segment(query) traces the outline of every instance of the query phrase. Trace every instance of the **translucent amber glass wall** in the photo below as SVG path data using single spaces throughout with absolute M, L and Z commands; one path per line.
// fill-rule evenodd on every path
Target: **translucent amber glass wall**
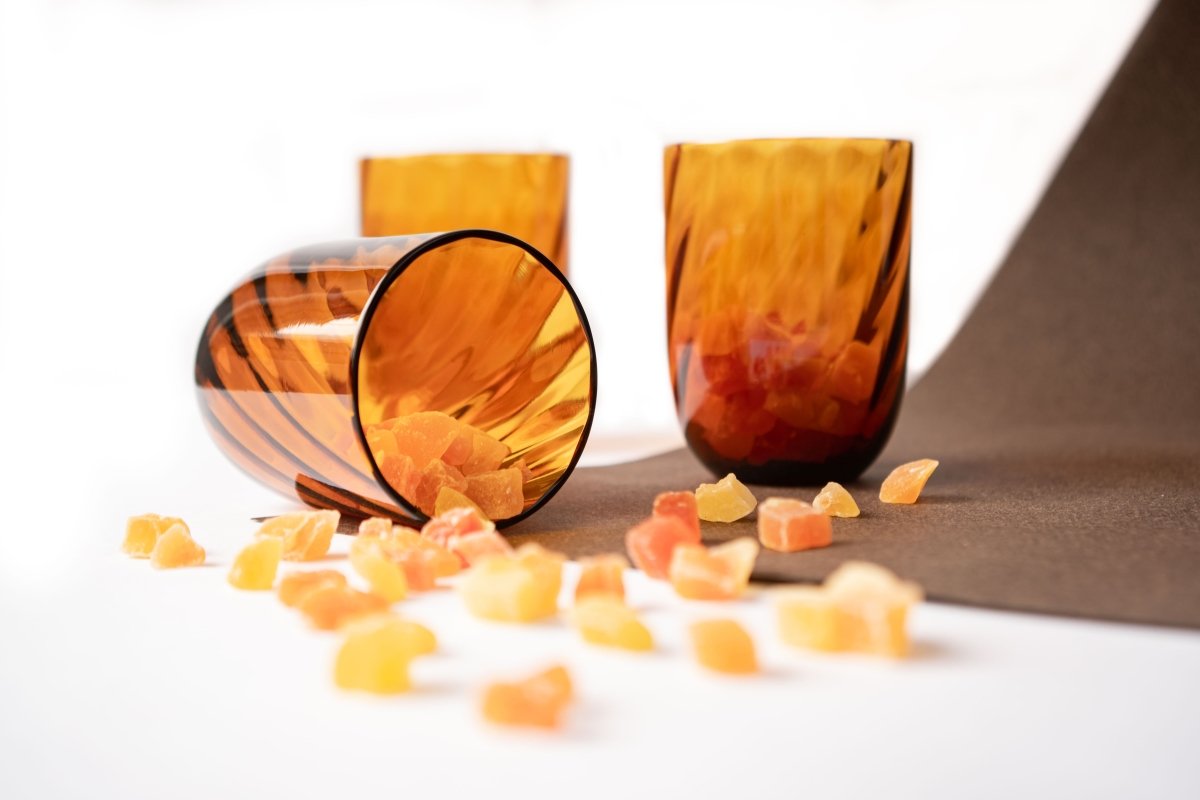
M 359 515 L 418 516 L 412 503 L 384 481 L 366 447 L 362 426 L 418 411 L 444 411 L 503 441 L 513 451 L 507 461 L 523 458 L 530 471 L 523 483 L 524 515 L 558 487 L 582 447 L 594 402 L 594 361 L 586 321 L 563 280 L 509 237 L 479 231 L 437 236 L 428 235 L 330 243 L 285 254 L 254 271 L 219 304 L 206 326 L 196 357 L 196 380 L 204 418 L 219 446 L 237 465 L 270 487 L 313 504 Z
M 708 145 L 676 144 L 664 152 L 669 355 L 678 412 L 691 449 L 716 473 L 731 471 L 754 482 L 793 485 L 854 478 L 876 458 L 891 430 L 903 390 L 906 354 L 912 146 L 905 141 L 852 139 L 742 141 Z
M 568 250 L 567 200 L 569 161 L 566 156 L 547 154 L 437 154 L 394 158 L 365 158 L 361 163 L 361 193 L 362 235 L 367 236 L 386 236 L 470 228 L 496 229 L 520 238 L 542 252 L 563 272 L 567 271 Z

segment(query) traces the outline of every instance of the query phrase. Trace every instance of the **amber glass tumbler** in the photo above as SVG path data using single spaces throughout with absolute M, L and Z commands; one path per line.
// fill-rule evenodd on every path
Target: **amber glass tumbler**
M 569 158 L 563 155 L 541 154 L 468 153 L 464 154 L 436 154 L 389 158 L 366 158 L 361 161 L 361 231 L 364 236 L 408 235 L 424 231 L 443 231 L 472 228 L 499 230 L 514 235 L 546 254 L 563 272 L 567 273 L 568 245 L 567 205 L 568 201 Z
M 204 418 L 218 445 L 238 466 L 267 486 L 311 504 L 359 516 L 378 515 L 421 520 L 432 510 L 415 495 L 447 485 L 465 492 L 465 461 L 476 433 L 487 435 L 496 462 L 483 467 L 496 472 L 519 469 L 517 512 L 495 521 L 506 525 L 528 516 L 556 492 L 574 467 L 586 441 L 596 400 L 596 365 L 587 317 L 564 277 L 547 258 L 519 239 L 493 231 L 468 230 L 439 234 L 352 240 L 307 247 L 273 259 L 252 272 L 216 307 L 201 337 L 194 372 Z M 415 473 L 396 477 L 374 432 L 416 415 L 462 428 L 466 450 L 451 468 L 438 460 L 446 441 L 419 459 Z M 417 444 L 436 436 L 420 427 Z
M 856 478 L 876 457 L 889 437 L 903 393 L 906 361 L 912 155 L 911 142 L 879 139 L 786 139 L 674 145 L 664 151 L 669 357 L 678 412 L 691 450 L 718 475 L 732 471 L 746 481 L 776 485 L 804 485 Z

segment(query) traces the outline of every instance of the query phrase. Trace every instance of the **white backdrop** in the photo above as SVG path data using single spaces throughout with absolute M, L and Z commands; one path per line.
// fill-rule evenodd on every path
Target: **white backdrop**
M 531 631 L 524 643 L 481 628 L 444 592 L 411 606 L 450 643 L 448 671 L 403 711 L 337 695 L 327 683 L 328 640 L 306 633 L 270 598 L 245 599 L 223 585 L 223 568 L 157 576 L 116 554 L 123 517 L 149 509 L 186 516 L 219 565 L 229 563 L 250 515 L 288 506 L 238 474 L 205 439 L 192 391 L 192 357 L 205 318 L 233 281 L 260 261 L 298 245 L 357 234 L 357 158 L 361 155 L 459 149 L 554 149 L 572 155 L 571 273 L 597 334 L 601 387 L 592 458 L 677 439 L 665 362 L 660 148 L 674 140 L 797 135 L 883 135 L 916 140 L 911 372 L 920 374 L 948 341 L 982 289 L 1152 5 L 1151 0 L 842 0 L 838 2 L 498 0 L 403 2 L 0 0 L 0 482 L 6 516 L 0 536 L 0 796 L 231 797 L 230 784 L 302 794 L 378 788 L 380 766 L 431 739 L 460 748 L 402 762 L 410 789 L 498 774 L 513 782 L 545 741 L 497 738 L 477 729 L 456 687 L 565 651 L 604 710 L 558 747 L 550 782 L 587 796 L 611 796 L 638 775 L 648 789 L 796 796 L 793 765 L 803 752 L 805 790 L 827 797 L 906 786 L 918 796 L 1005 796 L 1053 793 L 1165 796 L 1197 789 L 1190 749 L 1200 734 L 1194 685 L 1200 642 L 1191 634 L 928 606 L 914 624 L 925 655 L 908 671 L 798 659 L 765 644 L 774 673 L 752 688 L 681 676 L 670 601 L 660 588 L 634 584 L 662 624 L 667 654 L 644 669 L 585 653 L 554 628 Z M 753 748 L 725 749 L 699 722 L 740 731 L 749 715 L 764 732 Z M 730 758 L 716 782 L 688 769 Z M 320 753 L 309 759 L 315 717 L 326 727 Z M 182 680 L 194 691 L 165 713 Z M 710 698 L 711 714 L 702 716 L 687 697 Z M 757 601 L 737 611 L 761 625 Z M 678 744 L 664 773 L 662 742 Z M 582 786 L 578 776 L 621 762 Z

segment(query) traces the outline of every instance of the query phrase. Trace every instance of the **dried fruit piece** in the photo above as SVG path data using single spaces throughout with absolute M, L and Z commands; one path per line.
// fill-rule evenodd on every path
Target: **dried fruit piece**
M 236 588 L 246 590 L 270 590 L 274 583 L 278 567 L 282 554 L 282 543 L 280 539 L 269 538 L 255 541 L 242 549 L 235 558 L 227 577 L 228 582 Z
M 700 541 L 701 536 L 699 519 L 695 494 L 689 491 L 682 491 L 678 492 L 665 492 L 656 496 L 653 506 L 653 516 L 675 516 L 687 525 L 694 533 L 696 543 Z
M 827 379 L 828 391 L 831 396 L 854 403 L 861 403 L 869 399 L 873 393 L 880 360 L 878 351 L 861 341 L 853 340 L 848 342 L 832 363 Z
M 379 537 L 391 535 L 394 525 L 393 521 L 389 519 L 380 517 L 372 517 L 361 521 L 358 528 L 358 535 L 361 537 Z
M 431 631 L 416 623 L 380 613 L 347 625 L 346 637 L 339 649 L 335 663 L 335 682 L 340 688 L 365 691 L 380 694 L 392 694 L 406 691 L 410 688 L 409 665 L 414 658 L 434 651 L 437 642 Z
M 759 539 L 764 547 L 781 552 L 793 552 L 828 546 L 832 541 L 832 528 L 830 518 L 803 501 L 789 498 L 768 498 L 759 507 L 757 521 Z
M 449 549 L 461 558 L 468 566 L 476 564 L 484 558 L 494 555 L 506 555 L 512 552 L 511 544 L 501 535 L 493 530 L 485 530 L 461 535 L 457 535 L 451 538 Z
M 321 510 L 285 514 L 265 521 L 255 534 L 257 538 L 274 537 L 281 538 L 283 545 L 283 559 L 289 561 L 307 561 L 319 559 L 326 555 L 339 522 L 340 516 L 339 512 L 334 510 Z
M 940 463 L 934 459 L 921 459 L 896 467 L 887 477 L 882 484 L 879 496 L 880 500 L 887 503 L 904 504 L 911 504 L 916 502 L 925 484 Z
M 850 493 L 838 483 L 830 482 L 821 490 L 813 501 L 812 506 L 819 512 L 828 516 L 848 518 L 860 516 L 860 510 Z
M 832 573 L 821 587 L 802 587 L 779 593 L 777 612 L 781 638 L 789 644 L 825 651 L 851 651 L 901 657 L 907 653 L 909 645 L 906 623 L 908 610 L 923 597 L 920 587 L 911 582 L 902 581 L 885 568 L 864 562 L 847 562 Z
M 653 650 L 653 638 L 649 631 L 641 622 L 634 611 L 624 604 L 623 600 L 611 595 L 591 595 L 579 600 L 572 611 L 572 622 L 585 640 L 590 643 L 637 651 Z
M 626 548 L 633 563 L 650 577 L 659 579 L 667 577 L 672 554 L 677 546 L 683 544 L 695 544 L 697 540 L 695 533 L 683 522 L 675 516 L 653 516 L 630 529 L 626 536 Z
M 437 459 L 433 459 L 423 468 L 416 483 L 415 494 L 405 496 L 427 515 L 432 516 L 436 513 L 436 501 L 442 490 L 447 488 L 461 493 L 467 489 L 467 480 L 459 469 L 448 465 Z
M 470 428 L 472 435 L 472 453 L 463 463 L 461 468 L 463 473 L 469 476 L 497 470 L 511 452 L 508 446 L 478 428 Z
M 474 501 L 487 517 L 494 520 L 505 519 L 518 515 L 524 509 L 523 482 L 520 470 L 515 468 L 476 473 L 467 477 L 465 495 Z
M 475 507 L 458 507 L 440 513 L 425 523 L 421 530 L 421 536 L 445 548 L 454 537 L 481 531 L 495 531 L 495 525 Z
M 699 518 L 706 521 L 725 522 L 732 522 L 744 517 L 753 511 L 757 502 L 751 491 L 737 479 L 734 473 L 730 473 L 714 484 L 701 484 L 695 491 Z
M 338 570 L 315 570 L 313 571 L 298 571 L 287 574 L 280 581 L 277 590 L 277 594 L 281 602 L 290 607 L 297 607 L 308 594 L 318 588 L 327 587 L 342 588 L 347 586 L 346 576 Z
M 700 664 L 710 669 L 727 674 L 750 674 L 758 672 L 758 664 L 753 640 L 739 623 L 731 619 L 715 619 L 693 623 L 689 629 L 695 657 Z
M 422 470 L 432 461 L 440 461 L 442 456 L 455 441 L 461 430 L 461 423 L 448 415 L 437 411 L 425 411 L 393 419 L 387 423 L 395 439 L 397 451 L 411 459 L 418 470 Z
M 179 525 L 189 532 L 186 523 L 181 519 L 173 517 L 166 517 L 155 514 L 145 514 L 130 517 L 127 522 L 126 532 L 122 547 L 123 552 L 135 558 L 149 558 L 159 537 L 174 525 Z
M 403 568 L 387 557 L 382 544 L 371 537 L 366 537 L 361 540 L 366 544 L 351 549 L 350 562 L 355 571 L 366 580 L 372 593 L 391 603 L 404 599 L 407 594 L 408 582 Z
M 351 561 L 367 553 L 380 554 L 403 570 L 409 591 L 425 591 L 435 588 L 436 578 L 456 574 L 462 568 L 459 558 L 448 550 L 421 536 L 417 531 L 401 526 L 394 526 L 386 536 L 357 536 L 350 546 Z
M 486 517 L 478 505 L 460 491 L 448 486 L 443 486 L 436 497 L 435 506 L 435 515 L 439 516 L 456 509 L 470 509 L 482 517 Z
M 335 630 L 350 620 L 386 610 L 390 604 L 382 597 L 343 586 L 323 585 L 312 590 L 303 596 L 296 607 L 309 619 L 313 627 L 323 630 Z
M 187 528 L 181 524 L 174 524 L 158 537 L 150 555 L 151 566 L 159 569 L 203 565 L 206 555 L 205 550 L 193 540 Z
M 557 600 L 561 585 L 561 568 L 563 557 L 534 545 L 524 545 L 511 555 L 497 555 L 484 558 L 473 566 L 459 585 L 459 590 L 469 611 L 476 616 L 486 619 L 510 622 L 528 622 L 552 616 L 557 613 Z
M 519 458 L 509 466 L 518 470 L 521 474 L 523 483 L 528 483 L 534 479 L 535 475 L 524 458 Z
M 739 597 L 747 586 L 754 562 L 759 552 L 759 544 L 749 537 L 741 537 L 709 549 L 701 545 L 684 544 L 675 548 L 669 567 L 669 576 L 673 587 L 680 596 L 691 599 L 706 600 L 725 600 Z
M 580 558 L 578 562 L 581 572 L 576 588 L 575 597 L 577 604 L 582 598 L 592 595 L 607 595 L 621 599 L 625 597 L 623 577 L 625 571 L 629 566 L 628 560 L 621 554 L 600 554 L 592 556 Z
M 485 690 L 482 702 L 482 713 L 485 719 L 497 724 L 549 728 L 557 728 L 561 723 L 563 714 L 572 699 L 573 689 L 569 674 L 564 667 L 555 666 L 519 682 L 490 684 Z

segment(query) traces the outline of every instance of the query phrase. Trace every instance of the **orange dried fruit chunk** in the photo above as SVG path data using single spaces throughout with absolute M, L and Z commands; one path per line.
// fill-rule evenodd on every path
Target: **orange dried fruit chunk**
M 452 537 L 450 544 L 450 550 L 457 555 L 469 566 L 474 564 L 489 556 L 510 554 L 512 550 L 511 544 L 501 535 L 493 530 L 485 530 Z
M 519 458 L 509 466 L 518 470 L 521 474 L 523 483 L 527 484 L 535 478 L 535 475 L 524 458 Z
M 347 586 L 346 576 L 338 570 L 293 571 L 281 578 L 277 590 L 277 594 L 281 602 L 290 607 L 297 607 L 306 595 L 318 588 L 327 587 L 342 588 Z
M 236 588 L 246 590 L 270 590 L 274 583 L 282 553 L 282 543 L 280 539 L 269 538 L 258 540 L 244 547 L 235 558 L 227 577 L 228 582 Z
M 466 479 L 465 493 L 483 512 L 490 520 L 506 519 L 520 514 L 524 507 L 523 482 L 520 470 L 516 468 L 508 468 L 469 475 Z
M 678 545 L 696 543 L 696 537 L 693 531 L 684 523 L 675 516 L 652 516 L 630 529 L 626 536 L 626 548 L 633 563 L 650 577 L 662 579 L 667 577 L 668 570 L 673 552 Z
M 880 500 L 887 503 L 902 504 L 911 504 L 916 502 L 925 484 L 940 463 L 934 459 L 921 459 L 896 467 L 887 477 L 882 484 L 879 496 Z
M 417 531 L 401 526 L 393 526 L 387 534 L 382 536 L 359 535 L 350 545 L 350 561 L 367 553 L 377 553 L 400 567 L 404 573 L 408 591 L 425 591 L 435 588 L 437 578 L 450 576 L 460 571 L 461 565 L 459 558 L 448 550 L 423 537 Z
M 447 488 L 460 492 L 467 488 L 467 480 L 457 468 L 436 459 L 429 462 L 421 471 L 416 483 L 415 494 L 404 496 L 416 505 L 424 513 L 432 517 L 436 512 L 437 498 L 443 489 Z
M 381 537 L 391 535 L 394 525 L 393 521 L 389 519 L 380 517 L 372 517 L 361 521 L 358 528 L 358 535 L 361 537 Z
M 387 453 L 382 456 L 376 455 L 376 461 L 385 481 L 403 497 L 415 503 L 422 474 L 409 456 L 391 453 Z
M 702 545 L 683 544 L 675 548 L 669 567 L 669 577 L 673 587 L 680 596 L 690 599 L 705 600 L 724 600 L 736 598 L 745 591 L 760 547 L 751 537 L 741 537 L 711 548 L 706 548 Z
M 782 552 L 793 552 L 828 546 L 832 543 L 832 527 L 830 518 L 803 501 L 789 498 L 768 498 L 759 506 L 757 518 L 758 535 L 763 547 Z
M 909 609 L 922 598 L 922 590 L 914 583 L 901 580 L 886 568 L 867 562 L 845 562 L 829 576 L 822 587 L 802 587 L 779 593 L 777 612 L 781 639 L 792 645 L 827 651 L 851 651 L 902 658 L 908 651 L 907 617 Z
M 496 555 L 484 558 L 472 566 L 459 586 L 459 590 L 469 611 L 477 617 L 496 621 L 515 622 L 529 622 L 553 616 L 557 613 L 557 600 L 561 585 L 561 568 L 563 557 L 534 545 L 524 545 L 511 555 Z
M 621 554 L 600 554 L 579 559 L 580 577 L 576 585 L 575 596 L 577 604 L 582 598 L 592 595 L 607 595 L 622 599 L 625 595 L 623 578 L 625 569 L 629 567 L 629 561 Z
M 150 555 L 151 566 L 159 569 L 203 565 L 206 555 L 204 548 L 194 541 L 184 525 L 174 524 L 158 537 Z
M 181 525 L 186 532 L 188 528 L 184 521 L 178 518 L 161 516 L 157 514 L 144 514 L 131 517 L 127 520 L 126 532 L 122 547 L 123 552 L 135 558 L 149 558 L 159 537 L 174 525 Z
M 706 521 L 723 522 L 732 522 L 744 517 L 753 511 L 757 503 L 756 499 L 751 491 L 737 479 L 734 473 L 730 473 L 714 484 L 701 484 L 695 491 L 699 518 Z
M 282 539 L 283 554 L 282 559 L 289 561 L 306 561 L 320 559 L 326 555 L 338 526 L 340 515 L 336 510 L 321 510 L 285 514 L 265 521 L 256 532 L 256 538 L 274 537 Z
M 470 428 L 472 435 L 472 453 L 462 464 L 462 472 L 469 476 L 497 470 L 511 452 L 508 446 L 478 428 Z
M 563 666 L 556 666 L 536 674 L 522 681 L 494 683 L 485 688 L 482 701 L 482 713 L 485 719 L 496 724 L 548 728 L 556 728 L 561 724 L 563 715 L 573 697 L 573 686 L 568 672 Z
M 351 549 L 350 562 L 355 571 L 366 580 L 372 593 L 391 603 L 404 599 L 407 594 L 408 585 L 406 576 L 402 567 L 387 557 L 381 544 L 375 542 L 375 546 L 362 546 Z M 373 540 L 369 536 L 362 540 L 369 543 Z
M 572 622 L 584 640 L 590 643 L 636 651 L 647 651 L 653 649 L 653 636 L 633 611 L 620 598 L 610 595 L 594 595 L 578 600 L 571 613 Z
M 739 623 L 731 619 L 714 619 L 693 623 L 689 630 L 695 658 L 701 665 L 712 670 L 729 674 L 752 674 L 758 672 L 757 656 L 752 638 Z
M 482 517 L 486 517 L 478 505 L 460 491 L 448 486 L 443 486 L 439 491 L 436 499 L 434 509 L 435 515 L 439 516 L 456 509 L 471 509 Z
M 421 537 L 444 547 L 448 545 L 454 537 L 476 532 L 495 531 L 495 525 L 475 507 L 456 507 L 439 513 L 424 524 L 421 530 Z
M 417 657 L 436 650 L 436 640 L 432 632 L 417 623 L 401 619 L 388 614 L 379 614 L 355 621 L 347 626 L 346 636 L 338 651 L 335 662 L 335 682 L 340 688 L 382 694 L 393 694 L 407 691 L 410 687 L 409 664 Z
M 398 452 L 409 457 L 417 469 L 424 469 L 431 461 L 439 460 L 459 435 L 462 424 L 445 413 L 434 411 L 423 411 L 390 420 L 388 424 L 395 439 Z
M 313 627 L 322 630 L 336 630 L 352 619 L 387 610 L 389 603 L 383 598 L 373 594 L 359 591 L 345 586 L 322 585 L 306 593 L 299 601 L 297 607 L 309 620 Z
M 880 361 L 878 351 L 861 341 L 851 340 L 832 362 L 827 378 L 828 392 L 831 396 L 854 403 L 861 403 L 869 399 L 873 392 Z
M 818 494 L 813 501 L 812 506 L 819 512 L 828 516 L 848 518 L 860 516 L 860 509 L 850 494 L 841 484 L 834 482 L 829 482 Z
M 658 494 L 653 502 L 653 516 L 676 516 L 694 532 L 696 542 L 700 542 L 700 521 L 697 508 L 697 501 L 694 493 L 689 491 L 678 491 Z

